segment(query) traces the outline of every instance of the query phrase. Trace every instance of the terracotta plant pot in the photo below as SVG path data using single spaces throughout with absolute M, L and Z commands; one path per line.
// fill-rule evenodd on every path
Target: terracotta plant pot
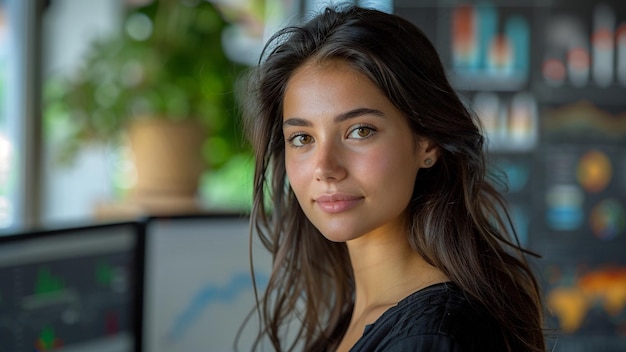
M 205 164 L 202 157 L 202 146 L 206 136 L 204 129 L 197 122 L 190 120 L 174 121 L 158 118 L 144 118 L 135 120 L 129 129 L 129 137 L 137 175 L 137 180 L 133 192 L 133 197 L 176 197 L 180 198 L 195 197 L 197 193 L 200 178 L 205 168 Z

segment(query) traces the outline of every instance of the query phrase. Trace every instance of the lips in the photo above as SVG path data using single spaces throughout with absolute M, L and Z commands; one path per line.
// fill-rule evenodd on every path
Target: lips
M 322 211 L 333 214 L 342 212 L 347 211 L 355 207 L 365 199 L 363 197 L 359 196 L 344 194 L 329 194 L 327 195 L 322 195 L 316 198 L 315 201 L 318 206 Z

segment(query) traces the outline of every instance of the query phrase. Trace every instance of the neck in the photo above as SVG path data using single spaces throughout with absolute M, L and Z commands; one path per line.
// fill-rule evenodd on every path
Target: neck
M 426 262 L 418 253 L 413 250 L 408 242 L 404 226 L 395 226 L 391 225 L 347 242 L 349 252 L 355 280 L 355 298 L 354 307 L 349 325 L 336 351 L 348 351 L 362 335 L 366 325 L 374 323 L 384 312 L 412 293 L 430 285 L 449 280 L 444 273 Z
M 403 231 L 396 231 L 392 234 L 388 233 L 378 236 L 369 236 L 348 243 L 348 247 L 355 280 L 355 304 L 352 318 L 357 317 L 373 309 L 390 307 L 417 290 L 441 282 L 448 281 L 446 275 L 438 269 L 429 264 L 416 252 L 410 246 Z

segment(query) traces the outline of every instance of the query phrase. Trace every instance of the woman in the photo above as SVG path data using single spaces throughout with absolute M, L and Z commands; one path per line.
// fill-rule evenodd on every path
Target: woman
M 509 234 L 510 223 L 503 200 L 487 178 L 482 137 L 477 123 L 450 86 L 435 48 L 418 28 L 402 18 L 373 10 L 351 7 L 328 9 L 304 25 L 283 29 L 271 39 L 252 78 L 248 127 L 256 155 L 252 221 L 263 242 L 273 255 L 273 271 L 261 304 L 262 337 L 268 337 L 276 350 L 352 351 L 544 351 L 541 302 L 538 285 L 513 234 Z

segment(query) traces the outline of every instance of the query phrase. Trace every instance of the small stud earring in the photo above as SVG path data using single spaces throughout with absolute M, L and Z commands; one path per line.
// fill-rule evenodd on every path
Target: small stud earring
M 434 161 L 430 158 L 428 158 L 424 160 L 424 164 L 427 166 L 431 166 L 433 162 Z

